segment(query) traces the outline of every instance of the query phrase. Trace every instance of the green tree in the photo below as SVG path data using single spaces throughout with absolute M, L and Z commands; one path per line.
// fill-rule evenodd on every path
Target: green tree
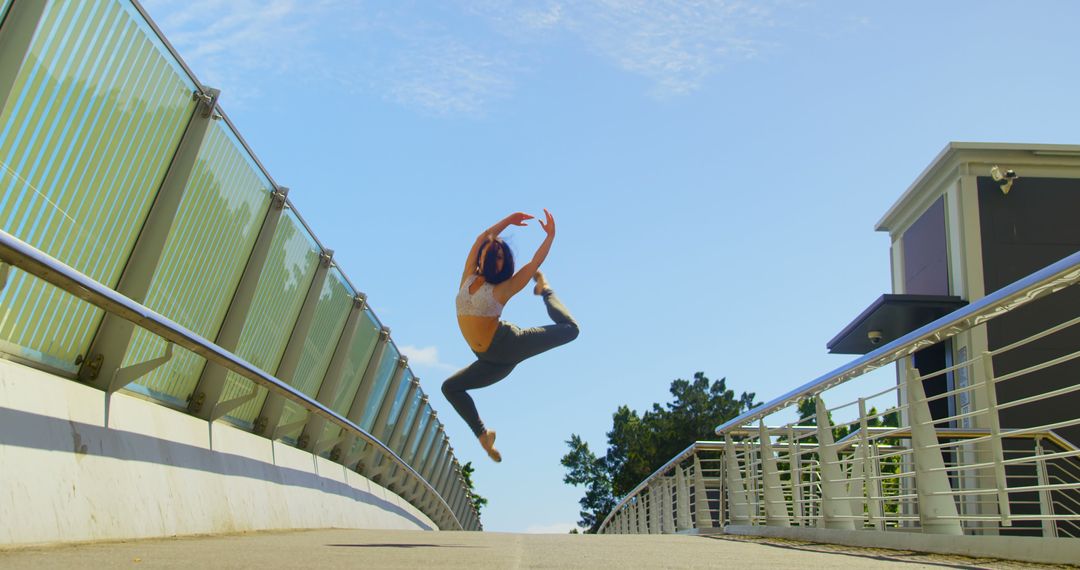
M 471 462 L 471 461 L 462 466 L 462 473 L 464 481 L 470 493 L 473 506 L 477 513 L 488 503 L 487 499 L 475 493 L 474 488 L 474 484 L 472 478 L 475 469 Z
M 711 382 L 703 372 L 696 372 L 692 380 L 676 379 L 670 385 L 671 401 L 663 405 L 654 403 L 649 410 L 641 414 L 625 405 L 619 406 L 612 417 L 612 429 L 607 433 L 608 449 L 604 457 L 597 457 L 577 434 L 572 434 L 567 443 L 571 451 L 561 459 L 568 471 L 564 479 L 567 484 L 585 487 L 585 495 L 580 501 L 582 508 L 580 525 L 587 528 L 586 532 L 595 532 L 621 496 L 625 495 L 643 480 L 695 441 L 714 438 L 717 426 L 756 406 L 754 402 L 755 394 L 744 392 L 738 396 L 726 386 L 726 378 Z

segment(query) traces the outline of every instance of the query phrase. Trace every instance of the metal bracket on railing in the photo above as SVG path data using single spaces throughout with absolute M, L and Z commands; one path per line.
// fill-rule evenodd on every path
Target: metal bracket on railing
M 214 115 L 214 111 L 217 105 L 217 102 L 220 96 L 220 90 L 211 87 L 203 86 L 202 88 L 193 92 L 193 99 L 199 103 L 202 108 L 200 113 L 203 118 L 210 118 L 213 116 L 214 119 L 221 118 L 217 115 Z
M 7 262 L 0 261 L 0 291 L 3 291 L 6 287 L 8 280 L 10 272 L 10 266 Z
M 117 369 L 114 374 L 107 388 L 107 393 L 113 393 L 168 362 L 173 357 L 173 342 L 167 342 L 165 352 L 162 356 L 149 360 Z
M 287 202 L 287 198 L 289 193 L 289 187 L 277 186 L 271 193 L 271 206 L 277 209 L 284 208 Z
M 213 422 L 223 417 L 230 412 L 255 398 L 258 392 L 258 385 L 253 385 L 250 392 L 246 395 L 229 400 L 220 402 L 215 405 L 210 415 L 210 422 Z
M 319 260 L 321 264 L 327 267 L 331 266 L 333 259 L 334 251 L 329 249 L 325 249 L 320 252 Z

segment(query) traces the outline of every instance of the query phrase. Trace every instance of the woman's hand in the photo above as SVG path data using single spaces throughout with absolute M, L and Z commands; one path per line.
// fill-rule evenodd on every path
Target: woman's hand
M 549 237 L 553 237 L 555 233 L 555 222 L 554 218 L 550 212 L 545 208 L 544 211 L 546 218 L 546 222 L 537 220 L 539 224 Z
M 534 217 L 530 215 L 522 212 L 517 212 L 508 216 L 506 220 L 510 224 L 518 226 L 526 226 L 525 220 L 526 221 Z

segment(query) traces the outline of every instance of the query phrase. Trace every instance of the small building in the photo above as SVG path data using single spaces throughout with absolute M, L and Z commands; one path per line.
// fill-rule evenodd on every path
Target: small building
M 949 143 L 877 223 L 876 230 L 889 232 L 891 244 L 892 292 L 878 299 L 826 345 L 834 353 L 863 354 L 1080 250 L 1080 145 L 969 143 Z M 911 363 L 925 377 L 937 371 L 947 371 L 924 381 L 927 397 L 960 391 L 931 403 L 932 417 L 946 419 L 936 427 L 975 431 L 988 428 L 986 415 L 962 416 L 985 407 L 985 390 L 962 390 L 988 377 L 999 378 L 1080 350 L 1080 327 L 1071 327 L 991 358 L 976 359 L 985 352 L 998 350 L 1069 319 L 1080 305 L 1080 288 L 1071 288 L 989 321 L 985 327 L 977 327 L 914 354 Z M 1080 384 L 1079 359 L 1026 373 L 1020 381 L 1002 382 L 995 387 L 998 405 Z M 1080 391 L 1063 396 L 1000 410 L 999 419 L 1002 430 L 1042 426 L 1074 419 L 1080 406 Z M 1080 426 L 1069 426 L 1054 432 L 1075 446 L 1080 446 Z M 952 473 L 953 485 L 967 488 L 978 484 L 972 476 Z M 1010 502 L 1022 510 L 1025 497 L 1010 493 Z M 1004 441 L 1007 456 L 1010 447 L 1032 444 L 1014 439 Z M 1012 469 L 1010 480 L 1032 476 Z M 904 373 L 904 366 L 898 366 L 898 381 Z M 977 359 L 971 367 L 959 365 Z

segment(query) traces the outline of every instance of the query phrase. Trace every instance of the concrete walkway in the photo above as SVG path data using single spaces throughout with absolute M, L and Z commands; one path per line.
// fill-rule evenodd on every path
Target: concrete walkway
M 882 551 L 754 539 L 676 535 L 614 536 L 362 530 L 322 530 L 104 543 L 0 551 L 0 569 L 94 568 L 307 568 L 620 568 L 797 568 L 801 570 L 820 568 L 829 570 L 889 568 L 1017 568 L 1021 565 L 928 556 L 892 551 Z

